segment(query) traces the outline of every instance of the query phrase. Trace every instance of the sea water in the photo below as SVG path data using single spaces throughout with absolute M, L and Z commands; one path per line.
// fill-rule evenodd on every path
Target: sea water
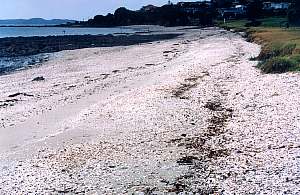
M 126 33 L 134 33 L 135 31 L 134 29 L 126 27 L 104 28 L 75 28 L 55 27 L 0 27 L 0 38 L 11 37 L 17 37 L 21 36 L 22 37 L 43 36 L 52 36 L 73 35 L 101 35 L 99 34 L 105 35 L 109 34 Z
M 131 34 L 137 31 L 133 29 L 125 27 L 107 28 L 75 28 L 53 27 L 0 27 L 0 38 L 15 37 L 22 37 L 45 36 L 53 36 L 76 35 L 95 35 L 122 34 L 127 33 Z M 0 75 L 2 75 L 13 71 L 25 69 L 40 64 L 45 61 L 49 60 L 52 54 L 37 54 L 39 55 L 30 56 L 3 58 L 0 57 Z

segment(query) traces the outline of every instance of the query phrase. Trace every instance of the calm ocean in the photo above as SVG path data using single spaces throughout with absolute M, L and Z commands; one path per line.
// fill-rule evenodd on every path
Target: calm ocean
M 16 37 L 23 36 L 21 37 L 44 36 L 49 36 L 72 35 L 97 35 L 102 34 L 102 35 L 122 33 L 133 33 L 137 31 L 130 28 L 123 27 L 113 28 L 73 28 L 51 27 L 0 27 L 0 38 L 12 37 Z M 38 55 L 21 57 L 5 58 L 0 58 L 0 76 L 9 72 L 17 70 L 21 70 L 41 63 L 41 62 L 49 60 L 54 54 L 40 54 Z
M 96 35 L 103 34 L 103 35 L 119 33 L 135 33 L 134 29 L 122 27 L 112 28 L 73 28 L 53 27 L 0 27 L 0 38 L 9 37 L 16 37 L 21 36 L 25 37 L 38 36 L 49 36 L 70 35 Z

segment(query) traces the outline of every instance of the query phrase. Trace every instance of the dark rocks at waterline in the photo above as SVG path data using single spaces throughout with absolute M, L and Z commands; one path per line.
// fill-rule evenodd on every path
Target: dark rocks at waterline
M 54 54 L 46 53 L 42 54 L 40 54 L 28 56 L 8 57 L 0 57 L 0 76 L 6 74 L 7 74 L 13 71 L 26 69 L 29 68 L 42 64 L 42 63 L 47 61 L 54 56 Z
M 121 46 L 125 46 L 162 40 L 172 39 L 182 34 L 159 34 L 157 35 L 122 35 L 118 36 L 108 35 L 81 35 L 59 36 L 37 37 L 22 37 L 0 38 L 0 57 L 14 57 L 23 56 L 34 55 L 42 53 L 49 53 L 56 52 L 64 50 L 70 50 L 86 48 L 101 47 Z

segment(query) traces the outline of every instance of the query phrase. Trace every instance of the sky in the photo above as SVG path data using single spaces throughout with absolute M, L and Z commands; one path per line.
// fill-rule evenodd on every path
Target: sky
M 31 18 L 36 18 L 55 19 L 53 18 L 65 19 L 86 20 L 91 18 L 96 15 L 100 14 L 105 15 L 108 13 L 113 13 L 116 8 L 121 7 L 125 7 L 134 10 L 140 9 L 143 5 L 153 4 L 154 5 L 162 5 L 167 3 L 167 0 L 1 0 L 0 7 L 0 19 L 17 19 L 22 18 L 26 19 Z M 179 0 L 171 0 L 172 3 L 177 3 Z M 195 1 L 193 0 L 181 0 L 179 1 Z

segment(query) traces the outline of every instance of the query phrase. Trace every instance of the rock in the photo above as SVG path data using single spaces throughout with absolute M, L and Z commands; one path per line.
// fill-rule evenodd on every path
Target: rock
M 36 77 L 31 81 L 44 81 L 46 79 L 42 76 L 38 77 Z
M 65 36 L 29 37 L 16 37 L 0 38 L 0 57 L 13 57 L 34 55 L 42 53 L 49 53 L 56 52 L 64 50 L 71 50 L 84 48 L 99 47 L 124 46 L 132 45 L 140 43 L 146 43 L 161 40 L 165 40 L 175 38 L 182 34 L 174 34 L 169 34 L 147 35 L 122 35 L 118 36 L 108 35 L 69 35 Z

